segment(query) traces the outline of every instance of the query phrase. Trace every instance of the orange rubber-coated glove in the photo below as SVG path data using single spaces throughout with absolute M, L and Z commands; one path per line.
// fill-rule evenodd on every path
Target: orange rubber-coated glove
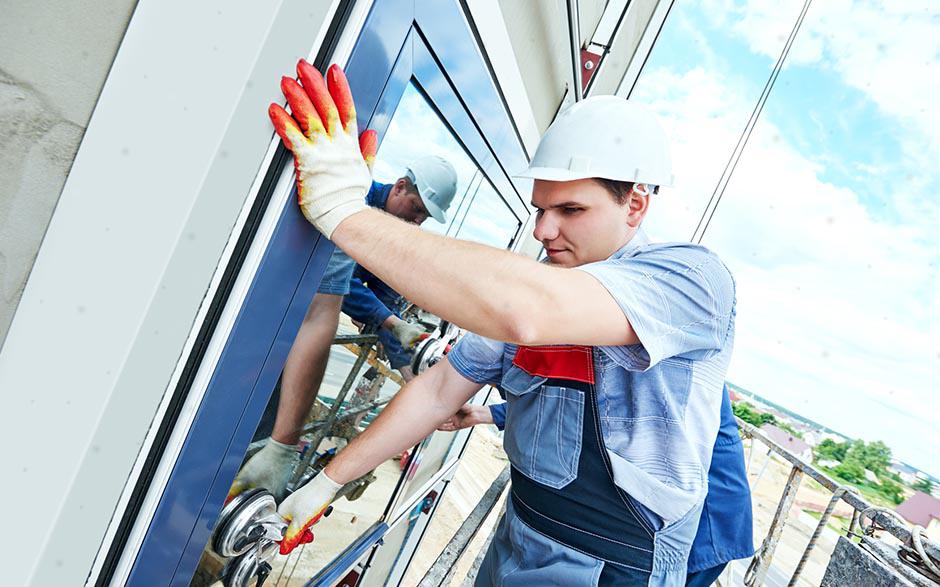
M 322 471 L 308 483 L 287 497 L 278 508 L 278 514 L 290 523 L 283 539 L 280 544 L 280 554 L 289 554 L 296 546 L 313 541 L 313 536 L 309 528 L 320 519 L 335 497 L 342 485 L 336 483 Z
M 357 124 L 354 104 L 347 80 L 341 68 L 336 65 L 330 66 L 325 79 L 312 65 L 302 59 L 297 64 L 297 72 L 300 82 L 284 76 L 280 85 L 292 112 L 291 116 L 279 104 L 270 104 L 269 115 L 284 144 L 294 155 L 297 186 L 298 202 L 305 217 L 329 239 L 342 220 L 366 207 L 365 198 L 371 186 L 371 165 L 374 160 L 377 147 L 377 137 L 374 131 L 364 131 L 357 141 Z

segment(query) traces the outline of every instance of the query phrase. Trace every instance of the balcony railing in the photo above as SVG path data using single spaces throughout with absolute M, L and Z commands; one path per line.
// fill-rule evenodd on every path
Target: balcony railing
M 844 534 L 847 539 L 864 542 L 867 551 L 880 558 L 895 576 L 908 584 L 929 586 L 940 584 L 940 547 L 926 538 L 923 528 L 916 526 L 911 528 L 895 511 L 873 505 L 846 487 L 797 457 L 757 428 L 739 419 L 738 423 L 743 437 L 750 440 L 748 462 L 757 442 L 766 445 L 768 452 L 783 458 L 790 466 L 790 472 L 776 506 L 776 510 L 765 536 L 748 566 L 743 581 L 747 587 L 757 587 L 765 584 L 802 480 L 808 476 L 830 493 L 831 497 L 789 578 L 788 586 L 796 586 L 839 501 L 852 507 L 852 520 Z M 495 530 L 495 526 L 477 552 L 468 552 L 468 547 L 477 535 L 483 523 L 506 500 L 509 471 L 508 465 L 492 484 L 422 579 L 420 587 L 435 587 L 453 584 L 458 561 L 471 553 L 476 557 L 463 577 L 462 586 L 472 585 L 485 552 Z M 891 546 L 876 538 L 876 532 L 887 531 L 898 543 Z

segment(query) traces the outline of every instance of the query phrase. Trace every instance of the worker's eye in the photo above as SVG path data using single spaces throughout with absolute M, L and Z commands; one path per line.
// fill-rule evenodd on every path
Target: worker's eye
M 542 216 L 544 212 L 544 210 L 542 209 L 537 209 L 536 214 L 536 216 L 537 218 Z
M 577 213 L 583 210 L 583 208 L 577 207 L 564 207 L 562 212 L 566 215 L 572 215 Z

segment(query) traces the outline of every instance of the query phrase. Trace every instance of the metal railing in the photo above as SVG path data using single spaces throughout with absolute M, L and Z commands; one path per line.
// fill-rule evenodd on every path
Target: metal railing
M 744 579 L 744 584 L 748 587 L 758 586 L 764 583 L 802 479 L 807 475 L 829 491 L 832 495 L 788 583 L 789 587 L 796 585 L 810 557 L 838 502 L 843 501 L 854 509 L 852 519 L 846 533 L 846 537 L 857 537 L 856 529 L 866 516 L 873 524 L 866 530 L 870 533 L 877 529 L 883 529 L 899 540 L 903 546 L 914 552 L 916 539 L 912 536 L 912 532 L 899 516 L 882 508 L 874 506 L 848 488 L 802 460 L 774 441 L 758 428 L 738 418 L 738 423 L 743 437 L 751 439 L 750 452 L 754 450 L 753 441 L 757 440 L 766 445 L 770 451 L 780 456 L 791 464 L 790 472 L 768 532 L 751 561 Z M 940 561 L 940 548 L 930 542 L 922 544 L 923 555 L 917 554 L 918 558 L 928 557 Z
M 874 506 L 848 488 L 802 460 L 774 441 L 758 428 L 738 419 L 741 435 L 751 440 L 749 451 L 753 454 L 755 440 L 767 445 L 768 453 L 776 453 L 792 466 L 767 533 L 748 566 L 743 583 L 748 587 L 761 586 L 765 582 L 803 478 L 808 476 L 831 493 L 831 497 L 816 526 L 788 582 L 789 587 L 796 586 L 838 503 L 844 502 L 853 508 L 852 520 L 845 534 L 848 538 L 870 536 L 877 530 L 886 531 L 896 538 L 909 556 L 898 559 L 917 570 L 924 579 L 931 580 L 930 559 L 940 562 L 940 549 L 935 543 L 922 541 L 920 534 L 912 534 L 911 528 L 893 511 Z M 508 466 L 493 483 L 427 572 L 420 584 L 421 587 L 436 587 L 450 584 L 458 561 L 478 532 L 480 527 L 503 497 L 509 477 Z M 484 552 L 479 552 L 465 578 L 464 585 L 472 584 Z M 495 526 L 481 549 L 485 551 L 495 531 Z M 870 521 L 870 525 L 864 529 L 865 518 Z M 922 529 L 915 527 L 914 532 L 919 533 Z

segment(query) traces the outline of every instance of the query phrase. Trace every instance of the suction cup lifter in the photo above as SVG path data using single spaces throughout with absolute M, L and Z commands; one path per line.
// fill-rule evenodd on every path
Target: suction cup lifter
M 451 349 L 462 334 L 461 330 L 456 326 L 446 321 L 442 321 L 436 330 L 418 344 L 415 349 L 411 365 L 412 372 L 417 375 L 439 362 Z
M 224 507 L 211 541 L 213 551 L 221 557 L 231 558 L 224 571 L 222 581 L 226 587 L 262 586 L 272 568 L 270 562 L 279 550 L 278 544 L 285 534 L 288 524 L 277 512 L 277 505 L 272 494 L 265 489 L 255 488 L 238 495 Z

